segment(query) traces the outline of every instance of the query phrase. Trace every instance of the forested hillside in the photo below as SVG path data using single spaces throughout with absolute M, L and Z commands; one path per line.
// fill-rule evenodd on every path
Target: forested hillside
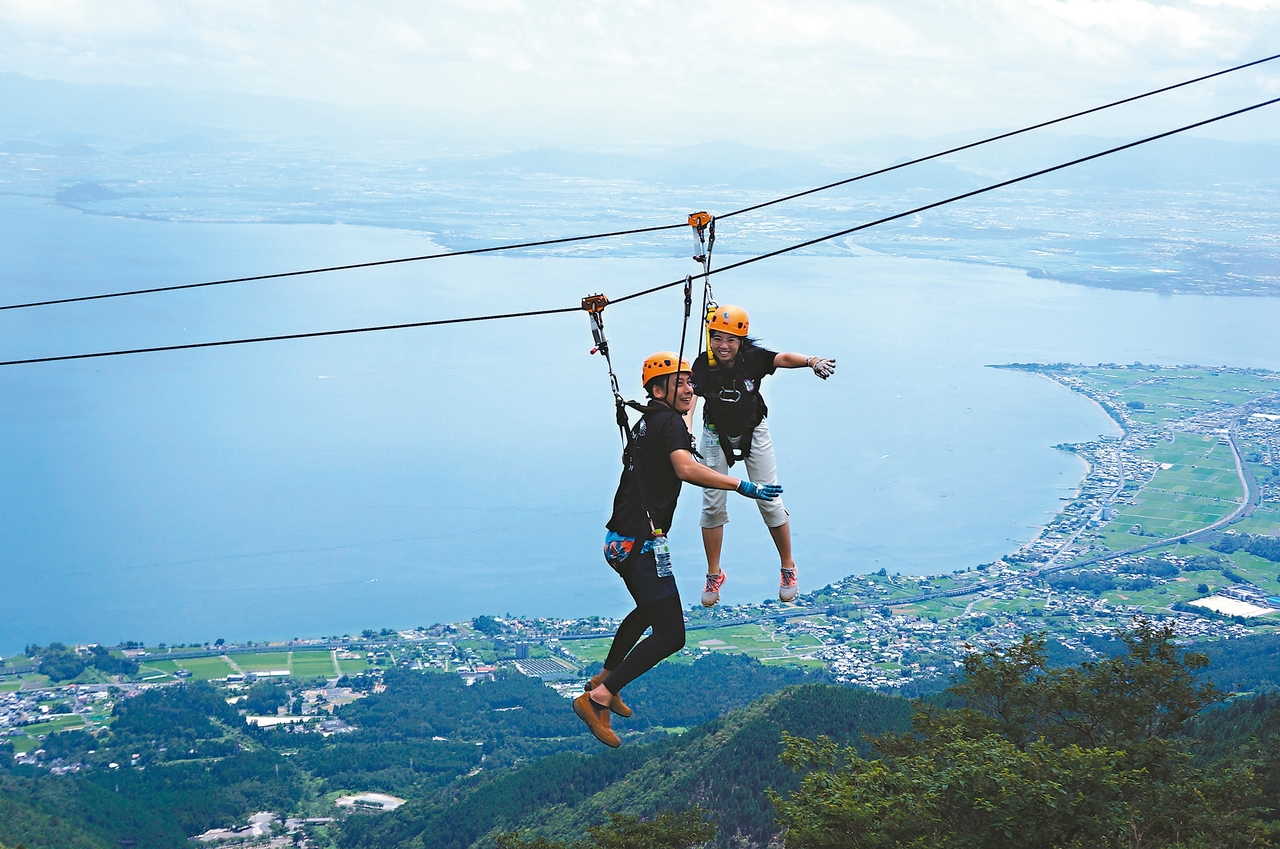
M 861 737 L 908 729 L 911 704 L 903 699 L 850 688 L 814 684 L 791 687 L 701 726 L 684 735 L 644 746 L 586 755 L 560 755 L 522 768 L 506 776 L 481 782 L 457 799 L 407 805 L 392 815 L 349 822 L 338 844 L 353 849 L 411 845 L 425 849 L 461 849 L 484 837 L 479 845 L 491 845 L 500 831 L 514 830 L 556 837 L 570 837 L 604 820 L 606 811 L 644 816 L 698 804 L 731 829 L 722 829 L 720 843 L 765 842 L 775 830 L 771 805 L 765 795 L 770 788 L 789 789 L 799 784 L 797 776 L 780 761 L 783 731 L 799 735 L 823 735 L 853 746 L 866 746 Z
M 1076 846 L 1263 846 L 1275 838 L 1270 801 L 1280 789 L 1280 700 L 1266 690 L 1280 678 L 1280 641 L 1268 637 L 1211 643 L 1204 656 L 1183 653 L 1167 633 L 1145 625 L 1122 640 L 1098 640 L 1098 659 L 1073 665 L 1052 645 L 1032 636 L 1011 648 L 973 654 L 951 689 L 921 702 L 829 683 L 798 671 L 769 667 L 741 656 L 711 655 L 692 664 L 663 664 L 626 691 L 637 716 L 615 724 L 626 733 L 621 750 L 600 748 L 557 694 L 534 679 L 509 674 L 467 686 L 455 675 L 389 668 L 378 691 L 335 711 L 353 730 L 328 736 L 244 725 L 244 708 L 288 710 L 292 682 L 257 684 L 228 704 L 228 691 L 202 681 L 155 688 L 117 701 L 109 728 L 94 735 L 76 729 L 46 735 L 40 765 L 18 764 L 9 743 L 0 744 L 0 845 L 33 849 L 113 849 L 121 844 L 176 849 L 206 829 L 239 825 L 254 811 L 337 820 L 298 832 L 303 846 L 342 849 L 463 849 L 489 847 L 554 849 L 583 841 L 631 840 L 654 822 L 673 823 L 669 836 L 711 834 L 716 847 L 764 847 L 786 830 L 787 846 Z M 335 809 L 339 794 L 385 792 L 408 801 L 390 812 Z M 1124 831 L 1125 817 L 1151 823 L 1145 837 Z M 1231 698 L 1207 684 L 1211 678 L 1227 689 L 1258 691 Z M 857 832 L 861 843 L 833 836 Z
M 245 815 L 259 810 L 324 817 L 336 814 L 331 798 L 342 792 L 385 792 L 412 800 L 405 810 L 425 809 L 425 816 L 474 817 L 478 836 L 487 832 L 492 810 L 506 810 L 503 793 L 515 793 L 526 803 L 541 798 L 519 782 L 540 783 L 538 775 L 509 771 L 531 763 L 552 771 L 569 763 L 586 777 L 566 783 L 563 802 L 576 801 L 607 786 L 640 764 L 656 745 L 675 743 L 660 729 L 693 727 L 789 684 L 814 680 L 798 670 L 769 668 L 741 656 L 710 656 L 691 664 L 663 666 L 628 694 L 638 711 L 627 746 L 616 760 L 597 758 L 598 745 L 555 692 L 534 679 L 508 673 L 467 687 L 458 676 L 391 669 L 383 676 L 386 689 L 340 709 L 335 713 L 359 731 L 327 737 L 245 727 L 241 707 L 273 713 L 290 698 L 282 685 L 263 681 L 249 690 L 245 704 L 229 706 L 226 692 L 202 681 L 154 689 L 117 703 L 109 732 L 96 736 L 77 730 L 48 735 L 42 743 L 45 764 L 81 764 L 80 772 L 60 776 L 35 767 L 15 765 L 11 745 L 0 742 L 0 841 L 33 849 L 117 847 L 121 838 L 159 849 L 186 847 L 188 837 L 211 828 L 243 824 Z M 349 843 L 381 821 L 358 813 L 334 833 Z M 707 679 L 725 682 L 713 698 L 698 698 Z M 461 807 L 428 805 L 426 800 L 460 800 Z
M 933 705 L 918 704 L 909 733 L 888 733 L 853 746 L 834 738 L 785 736 L 781 758 L 801 779 L 765 792 L 777 812 L 776 826 L 763 834 L 752 834 L 720 816 L 715 841 L 721 845 L 759 846 L 780 836 L 789 849 L 920 847 L 1017 849 L 1271 846 L 1280 835 L 1273 804 L 1280 767 L 1280 711 L 1273 696 L 1257 696 L 1222 706 L 1227 697 L 1199 676 L 1208 660 L 1174 645 L 1171 630 L 1140 623 L 1121 640 L 1125 651 L 1077 667 L 1053 668 L 1047 661 L 1044 639 L 1031 635 L 1010 646 L 974 652 L 965 662 L 962 680 Z M 565 823 L 564 840 L 509 832 L 497 838 L 502 849 L 587 849 L 594 846 L 689 848 L 711 840 L 710 826 L 718 817 L 694 791 L 677 804 L 684 814 L 665 813 L 650 820 L 670 824 L 667 838 L 656 834 L 644 821 L 615 812 L 629 795 L 663 783 L 661 765 L 649 776 L 644 767 L 596 797 L 601 803 L 596 817 Z M 744 717 L 771 703 L 782 704 L 793 691 L 785 691 L 739 714 Z M 548 810 L 539 829 L 564 817 L 560 811 Z M 731 771 L 717 781 L 731 787 L 742 778 Z

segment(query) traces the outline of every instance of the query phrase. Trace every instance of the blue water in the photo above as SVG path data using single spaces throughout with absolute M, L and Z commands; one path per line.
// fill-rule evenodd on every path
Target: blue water
M 626 593 L 598 554 L 620 457 L 602 360 L 590 356 L 585 317 L 567 316 L 0 369 L 0 652 L 51 640 L 179 642 L 343 634 L 369 627 L 409 627 L 488 613 L 555 616 L 618 615 L 628 609 Z M 764 383 L 804 589 L 862 571 L 937 572 L 990 561 L 1033 534 L 1078 482 L 1083 466 L 1050 446 L 1116 431 L 1098 407 L 1046 380 L 983 366 L 1014 361 L 1198 363 L 1280 368 L 1280 349 L 1268 340 L 1280 320 L 1280 299 L 1167 296 L 1078 288 L 994 267 L 867 255 L 846 258 L 790 257 L 716 278 L 718 299 L 747 306 L 766 345 L 839 358 L 837 377 L 824 384 L 807 372 L 783 372 Z M 41 309 L 0 312 L 0 359 L 571 305 L 593 290 L 616 295 L 672 279 L 694 269 L 688 260 L 493 256 Z M 0 197 L 0 302 L 15 301 L 430 252 L 422 234 L 362 227 L 168 223 L 90 216 L 36 200 Z M 609 308 L 607 322 L 626 393 L 638 394 L 640 357 L 678 343 L 679 293 L 672 291 Z M 726 547 L 726 602 L 760 600 L 776 592 L 776 558 L 753 506 L 734 496 Z M 671 538 L 683 594 L 693 601 L 704 571 L 696 527 L 698 491 L 687 487 Z

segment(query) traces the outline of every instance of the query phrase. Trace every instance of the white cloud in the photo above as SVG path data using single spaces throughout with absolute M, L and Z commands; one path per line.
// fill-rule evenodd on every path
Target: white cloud
M 676 132 L 795 146 L 878 132 L 932 133 L 944 129 L 1010 124 L 1081 106 L 1263 55 L 1280 40 L 1280 0 L 1196 0 L 1162 3 L 1139 0 L 1014 0 L 882 2 L 714 0 L 692 4 L 672 0 L 525 2 L 521 0 L 349 3 L 332 0 L 202 0 L 84 2 L 80 0 L 0 0 L 0 69 L 66 80 L 231 89 L 350 103 L 403 102 L 425 107 L 509 116 L 514 120 L 619 141 L 671 138 Z M 1202 98 L 1260 93 L 1280 75 L 1263 69 L 1231 83 L 1205 89 Z

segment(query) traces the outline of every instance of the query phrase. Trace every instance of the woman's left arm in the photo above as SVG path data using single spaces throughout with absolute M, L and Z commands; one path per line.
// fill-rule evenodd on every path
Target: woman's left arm
M 696 394 L 693 399 L 693 403 L 688 411 L 682 415 L 682 417 L 690 434 L 694 434 L 693 425 L 694 417 L 699 398 Z
M 803 367 L 811 368 L 817 376 L 825 380 L 834 373 L 836 366 L 836 360 L 832 358 L 826 358 L 815 356 L 807 356 L 796 353 L 787 352 L 775 354 L 774 363 L 775 368 L 786 368 L 791 369 Z

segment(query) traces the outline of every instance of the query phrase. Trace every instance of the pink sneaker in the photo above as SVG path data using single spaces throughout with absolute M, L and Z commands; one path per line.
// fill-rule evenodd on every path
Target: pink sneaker
M 706 579 L 706 583 L 701 598 L 702 605 L 709 608 L 715 606 L 720 599 L 720 589 L 726 578 L 723 570 L 716 574 L 707 574 Z
M 783 568 L 781 574 L 779 592 L 779 601 L 790 603 L 794 601 L 798 594 L 798 586 L 797 569 L 793 568 L 789 569 Z

